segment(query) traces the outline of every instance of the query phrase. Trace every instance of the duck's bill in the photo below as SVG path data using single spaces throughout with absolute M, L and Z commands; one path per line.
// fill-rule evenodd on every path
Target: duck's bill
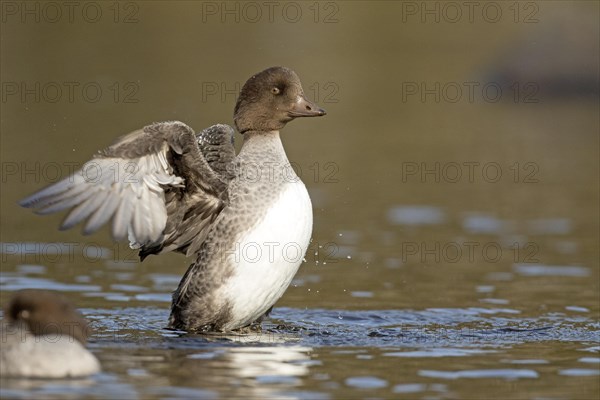
M 326 111 L 314 103 L 310 101 L 303 97 L 301 97 L 294 105 L 294 107 L 287 113 L 292 117 L 311 117 L 322 116 L 326 115 Z

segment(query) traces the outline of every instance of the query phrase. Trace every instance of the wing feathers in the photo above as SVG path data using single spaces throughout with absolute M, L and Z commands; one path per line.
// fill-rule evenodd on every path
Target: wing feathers
M 60 228 L 62 230 L 66 230 L 71 228 L 91 215 L 102 203 L 108 195 L 108 191 L 102 191 L 96 190 L 88 199 L 81 203 L 70 212 L 62 224 Z
M 112 218 L 112 235 L 117 241 L 128 236 L 133 245 L 138 248 L 146 246 L 145 254 L 156 252 L 167 246 L 171 249 L 185 248 L 207 228 L 221 210 L 223 201 L 218 198 L 226 187 L 204 158 L 192 129 L 179 122 L 166 122 L 151 125 L 127 135 L 86 163 L 81 170 L 71 176 L 24 199 L 20 203 L 23 207 L 34 208 L 38 214 L 48 214 L 72 208 L 61 225 L 61 229 L 68 229 L 85 220 L 83 234 L 92 234 Z M 201 211 L 192 213 L 194 221 L 184 221 L 186 214 L 196 208 Z M 168 201 L 165 195 L 165 191 L 169 192 Z M 169 232 L 164 231 L 169 226 Z
M 92 194 L 92 192 L 88 190 L 81 190 L 83 191 L 78 191 L 73 194 L 69 191 L 62 194 L 60 196 L 47 198 L 48 206 L 36 211 L 39 215 L 44 215 L 65 210 L 74 206 L 82 202 L 87 200 Z
M 230 126 L 222 124 L 217 124 L 205 129 L 196 135 L 198 143 L 204 157 L 211 168 L 223 181 L 230 181 L 233 177 L 230 166 L 235 157 L 234 138 L 234 130 Z
M 132 219 L 133 211 L 133 202 L 131 198 L 125 197 L 121 195 L 120 203 L 118 208 L 114 216 L 113 221 L 112 233 L 115 240 L 122 240 L 127 236 L 129 227 Z
M 53 185 L 47 187 L 20 201 L 19 202 L 20 205 L 27 208 L 34 207 L 39 207 L 39 203 L 52 197 L 67 191 L 77 185 L 77 181 L 79 177 L 76 174 Z
M 103 204 L 97 209 L 89 219 L 86 224 L 83 233 L 87 235 L 92 233 L 96 231 L 110 219 L 119 205 L 120 201 L 120 196 L 116 195 L 107 196 L 107 197 Z M 114 233 L 114 227 L 113 230 Z

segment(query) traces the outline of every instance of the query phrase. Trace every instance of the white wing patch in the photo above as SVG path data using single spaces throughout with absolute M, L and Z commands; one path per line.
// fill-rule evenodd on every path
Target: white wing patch
M 128 234 L 130 240 L 138 246 L 159 240 L 166 226 L 167 218 L 163 186 L 182 186 L 184 179 L 175 175 L 166 158 L 168 147 L 166 143 L 159 152 L 132 159 L 112 158 L 96 158 L 89 161 L 79 171 L 65 179 L 38 192 L 20 202 L 23 207 L 36 208 L 39 214 L 49 214 L 74 207 L 61 225 L 61 229 L 68 229 L 82 221 L 87 219 L 83 232 L 89 234 L 96 231 L 112 217 L 112 234 L 115 240 L 122 239 Z

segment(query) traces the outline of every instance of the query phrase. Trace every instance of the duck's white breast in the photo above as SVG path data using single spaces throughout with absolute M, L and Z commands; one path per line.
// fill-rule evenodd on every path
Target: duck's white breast
M 235 275 L 223 286 L 223 295 L 232 305 L 232 320 L 224 329 L 235 329 L 248 325 L 264 314 L 284 293 L 302 262 L 309 243 L 312 231 L 312 205 L 307 191 L 303 183 L 299 181 L 286 184 L 278 200 L 271 206 L 262 220 L 248 231 L 235 245 L 228 255 L 230 264 L 235 265 Z
M 8 325 L 3 322 L 2 330 L 2 347 L 0 351 L 0 376 L 7 377 L 42 378 L 58 378 L 81 377 L 90 375 L 100 371 L 100 365 L 96 357 L 75 339 L 67 334 L 36 336 L 20 328 Z

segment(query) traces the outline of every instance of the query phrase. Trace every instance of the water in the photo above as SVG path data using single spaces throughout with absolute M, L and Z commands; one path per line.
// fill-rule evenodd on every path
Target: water
M 3 382 L 2 393 L 4 397 L 70 398 L 114 396 L 120 398 L 233 398 L 237 397 L 318 398 L 371 396 L 394 397 L 400 395 L 449 397 L 474 395 L 490 384 L 494 387 L 493 397 L 501 398 L 511 393 L 535 392 L 540 396 L 592 398 L 597 390 L 600 356 L 600 325 L 589 308 L 571 305 L 558 310 L 539 307 L 535 312 L 523 307 L 513 298 L 492 300 L 489 295 L 531 276 L 512 274 L 510 280 L 492 285 L 466 286 L 480 298 L 469 307 L 393 308 L 369 308 L 386 291 L 374 289 L 369 296 L 348 293 L 362 305 L 349 308 L 322 308 L 315 304 L 304 308 L 276 307 L 271 319 L 263 324 L 263 331 L 246 335 L 216 334 L 200 336 L 165 329 L 171 291 L 177 283 L 177 275 L 150 273 L 134 284 L 111 282 L 130 282 L 141 275 L 133 274 L 138 265 L 116 268 L 104 265 L 90 265 L 61 282 L 58 277 L 67 275 L 69 267 L 56 267 L 55 279 L 38 277 L 48 275 L 48 269 L 19 266 L 13 274 L 3 271 L 0 281 L 3 296 L 20 287 L 44 287 L 80 295 L 76 299 L 95 331 L 89 346 L 102 362 L 104 373 L 89 379 L 63 382 L 10 380 Z M 312 285 L 311 292 L 327 292 L 312 275 L 301 274 L 290 295 Z M 581 275 L 567 273 L 559 276 L 565 289 L 571 284 L 580 285 Z
M 198 2 L 131 2 L 138 7 L 136 23 L 114 23 L 112 8 L 103 10 L 108 19 L 92 24 L 81 19 L 54 23 L 9 18 L 2 26 L 2 81 L 28 85 L 69 82 L 98 83 L 105 94 L 95 103 L 77 93 L 54 102 L 47 95 L 8 95 L 2 103 L 2 168 L 0 304 L 4 304 L 13 291 L 28 287 L 60 290 L 81 309 L 95 330 L 88 346 L 102 362 L 103 372 L 87 379 L 63 381 L 3 380 L 0 393 L 3 398 L 312 398 L 535 399 L 548 398 L 597 399 L 600 392 L 600 321 L 598 100 L 597 93 L 598 26 L 596 2 L 519 2 L 518 24 L 508 2 L 498 23 L 470 22 L 403 20 L 408 2 L 336 2 L 338 23 L 322 23 L 335 8 L 321 8 L 317 24 L 308 3 L 300 3 L 304 16 L 297 24 L 282 20 L 252 22 L 214 19 Z M 217 122 L 231 123 L 235 85 L 262 68 L 281 63 L 298 71 L 307 95 L 329 111 L 327 117 L 293 122 L 283 132 L 284 145 L 313 200 L 315 227 L 304 265 L 260 332 L 246 335 L 195 335 L 166 330 L 170 296 L 190 262 L 178 254 L 150 257 L 140 264 L 134 251 L 110 241 L 106 230 L 85 238 L 77 230 L 57 232 L 61 216 L 39 217 L 15 205 L 17 200 L 70 171 L 121 134 L 157 120 L 180 119 L 199 129 Z M 490 81 L 503 87 L 503 98 L 495 103 L 485 98 L 450 100 L 450 94 L 404 97 L 407 85 L 476 82 L 481 86 Z M 525 102 L 532 96 L 527 83 L 538 84 L 534 102 Z M 517 97 L 509 79 L 519 81 Z M 533 12 L 538 22 L 522 22 Z M 135 102 L 123 101 L 132 92 Z

